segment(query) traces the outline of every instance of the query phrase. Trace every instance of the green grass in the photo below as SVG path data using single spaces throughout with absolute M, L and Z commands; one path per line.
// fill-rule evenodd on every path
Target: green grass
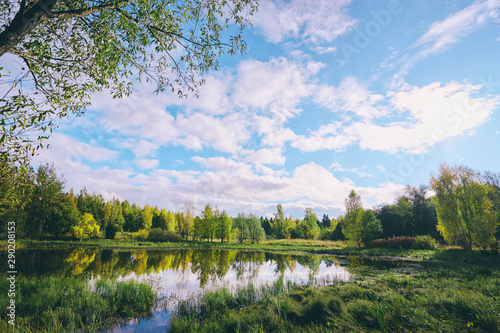
M 0 300 L 1 315 L 0 332 L 73 332 L 79 330 L 86 332 L 98 332 L 106 322 L 111 323 L 121 318 L 128 318 L 142 316 L 149 312 L 155 302 L 156 297 L 150 285 L 133 281 L 121 282 L 114 282 L 107 280 L 100 280 L 95 283 L 95 290 L 89 290 L 88 282 L 82 279 L 49 277 L 37 278 L 26 278 L 21 276 L 16 279 L 16 329 L 6 322 L 7 309 L 9 298 L 3 296 Z M 8 290 L 7 279 L 2 279 L 0 283 L 0 290 Z
M 172 323 L 171 332 L 265 332 L 500 332 L 500 256 L 458 251 L 445 251 L 434 256 L 434 260 L 422 263 L 423 269 L 417 274 L 399 274 L 391 273 L 320 288 L 309 286 L 282 287 L 281 292 L 274 293 L 265 291 L 270 287 L 263 287 L 264 291 L 247 288 L 234 292 L 222 290 L 206 294 L 195 302 L 183 302 Z M 280 289 L 275 284 L 274 289 Z

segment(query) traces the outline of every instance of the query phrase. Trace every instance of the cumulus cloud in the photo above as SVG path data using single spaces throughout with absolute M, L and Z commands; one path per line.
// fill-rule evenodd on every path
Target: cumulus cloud
M 91 113 L 88 120 L 97 124 L 103 132 L 114 132 L 131 137 L 138 138 L 155 141 L 153 142 L 164 144 L 172 142 L 179 134 L 175 124 L 175 119 L 170 113 L 165 110 L 165 103 L 161 95 L 153 95 L 147 92 L 147 87 L 143 86 L 139 86 L 137 91 L 127 97 L 120 99 L 113 99 L 111 95 L 107 92 L 98 93 L 93 96 L 93 110 L 96 112 L 94 116 L 98 121 L 93 120 Z
M 382 95 L 373 93 L 354 76 L 347 76 L 337 87 L 325 85 L 320 86 L 316 94 L 317 102 L 321 105 L 333 111 L 337 111 L 354 114 L 359 117 L 367 120 L 380 117 L 387 114 L 387 109 L 378 103 L 383 99 Z
M 302 38 L 314 44 L 325 42 L 332 42 L 339 36 L 345 34 L 358 22 L 347 14 L 347 7 L 351 2 L 351 0 L 330 1 L 328 0 L 319 0 L 312 2 L 305 0 L 293 0 L 288 2 L 277 0 L 279 1 L 267 1 L 260 4 L 258 13 L 254 15 L 253 21 L 254 25 L 261 28 L 263 34 L 267 40 L 273 43 L 278 43 L 290 38 Z
M 163 146 L 178 146 L 197 151 L 209 147 L 222 152 L 236 154 L 255 132 L 266 135 L 280 129 L 285 122 L 302 112 L 298 105 L 314 93 L 315 85 L 313 77 L 325 64 L 308 60 L 289 60 L 282 58 L 274 58 L 266 62 L 251 60 L 242 61 L 235 72 L 227 72 L 207 78 L 207 84 L 201 87 L 198 98 L 180 99 L 168 94 L 151 95 L 149 84 L 137 85 L 137 91 L 130 96 L 122 99 L 113 99 L 109 93 L 104 92 L 95 94 L 93 111 L 87 113 L 86 126 L 102 133 L 114 133 L 116 137 L 110 140 L 118 149 L 130 149 L 137 158 L 144 158 L 150 155 L 156 157 L 156 152 Z
M 54 160 L 63 161 L 67 164 L 73 164 L 82 161 L 89 161 L 94 162 L 115 160 L 118 156 L 118 152 L 97 145 L 93 145 L 82 142 L 62 133 L 53 133 L 46 143 L 49 145 L 50 149 L 43 151 L 43 160 L 39 158 L 37 160 L 44 163 L 45 161 L 49 162 Z
M 474 93 L 481 89 L 483 85 L 473 85 L 466 83 L 451 82 L 446 84 L 437 82 L 421 87 L 406 85 L 402 89 L 387 92 L 386 96 L 376 96 L 377 103 L 382 99 L 385 104 L 381 112 L 374 111 L 376 115 L 387 115 L 376 119 L 387 123 L 375 123 L 375 119 L 364 116 L 362 121 L 347 119 L 322 126 L 307 136 L 295 136 L 291 145 L 303 151 L 315 151 L 325 149 L 338 151 L 357 143 L 363 149 L 395 153 L 400 151 L 412 153 L 424 153 L 437 142 L 454 136 L 473 134 L 477 127 L 487 121 L 495 108 L 499 105 L 500 99 L 496 97 L 475 97 Z M 353 104 L 352 112 L 363 115 L 367 109 L 363 103 L 357 105 Z M 387 122 L 392 117 L 400 117 L 400 121 Z
M 237 78 L 233 87 L 234 91 L 231 97 L 235 106 L 244 109 L 249 108 L 263 112 L 282 122 L 296 115 L 301 111 L 297 106 L 304 98 L 310 96 L 314 90 L 314 86 L 311 82 L 310 71 L 299 63 L 280 58 L 281 59 L 272 59 L 268 62 L 263 62 L 255 60 L 244 61 L 239 65 L 238 70 Z
M 299 149 L 304 152 L 308 152 L 320 150 L 330 150 L 341 151 L 353 143 L 357 136 L 350 134 L 344 134 L 342 131 L 342 123 L 337 122 L 330 124 L 321 126 L 316 131 L 312 131 L 312 135 L 308 136 L 297 136 L 291 144 L 291 146 Z
M 135 159 L 135 164 L 138 166 L 142 169 L 152 169 L 158 167 L 159 163 L 159 160 L 153 159 L 137 159 L 136 161 Z
M 412 87 L 398 92 L 391 98 L 391 102 L 397 112 L 409 114 L 409 121 L 394 122 L 384 126 L 371 123 L 355 123 L 345 131 L 359 137 L 360 147 L 364 149 L 388 151 L 393 152 L 402 151 L 418 153 L 423 153 L 437 142 L 450 137 L 466 134 L 488 120 L 491 113 L 497 107 L 499 102 L 498 98 L 473 98 L 472 93 L 480 89 L 480 85 L 463 84 L 454 82 L 444 85 L 438 82 L 422 87 Z
M 182 133 L 176 141 L 178 143 L 190 149 L 200 150 L 206 145 L 223 152 L 236 153 L 242 143 L 248 140 L 250 136 L 247 130 L 247 126 L 246 121 L 243 115 L 235 113 L 222 118 L 208 115 L 201 113 L 196 113 L 185 116 L 183 115 L 178 116 L 176 123 L 177 128 Z
M 284 165 L 286 160 L 285 156 L 283 156 L 283 150 L 276 148 L 264 148 L 257 150 L 250 150 L 245 152 L 243 161 L 250 163 L 261 165 L 266 165 L 264 164 L 273 165 Z
M 223 156 L 206 157 L 194 156 L 192 161 L 204 167 L 200 170 L 170 170 L 158 168 L 158 160 L 139 159 L 135 162 L 143 169 L 129 169 L 113 168 L 105 166 L 94 169 L 79 161 L 67 164 L 64 150 L 59 149 L 54 151 L 44 150 L 40 159 L 49 157 L 55 165 L 67 178 L 67 189 L 73 188 L 77 191 L 85 186 L 89 192 L 101 193 L 108 201 L 114 197 L 136 203 L 142 206 L 146 204 L 155 205 L 173 210 L 181 209 L 185 200 L 193 201 L 199 211 L 208 202 L 225 210 L 234 215 L 240 212 L 252 212 L 263 215 L 274 211 L 277 202 L 283 203 L 287 213 L 300 218 L 306 207 L 313 207 L 316 211 L 327 213 L 333 216 L 343 213 L 344 199 L 352 188 L 366 193 L 367 203 L 380 202 L 396 192 L 397 185 L 385 183 L 380 190 L 356 186 L 353 182 L 347 179 L 339 180 L 330 171 L 313 162 L 297 166 L 291 173 L 282 173 L 276 172 L 262 173 L 253 166 L 255 162 L 278 165 L 282 163 L 279 149 L 265 149 L 247 152 L 246 157 L 255 161 L 242 161 Z
M 265 146 L 275 147 L 282 148 L 286 142 L 296 140 L 298 137 L 291 129 L 287 128 L 281 128 L 274 131 L 268 131 L 266 135 L 262 139 L 261 144 Z

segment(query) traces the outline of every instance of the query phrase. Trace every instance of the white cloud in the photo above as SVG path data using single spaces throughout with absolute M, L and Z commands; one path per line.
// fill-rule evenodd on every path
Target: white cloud
M 153 159 L 137 159 L 139 160 L 135 160 L 135 164 L 141 168 L 144 169 L 152 169 L 158 167 L 159 163 L 159 160 Z
M 336 87 L 324 85 L 320 86 L 316 94 L 317 102 L 321 105 L 333 111 L 339 112 L 353 113 L 357 116 L 363 119 L 368 119 L 380 117 L 387 114 L 386 108 L 378 104 L 384 97 L 381 95 L 372 93 L 364 84 L 360 83 L 356 77 L 348 76 Z
M 106 92 L 98 93 L 93 96 L 93 110 L 97 110 L 98 123 L 102 130 L 106 132 L 111 132 L 115 131 L 124 135 L 136 138 L 152 140 L 157 143 L 165 144 L 173 141 L 179 134 L 175 124 L 175 120 L 173 116 L 165 110 L 165 102 L 161 95 L 152 94 L 147 92 L 148 87 L 142 86 L 138 86 L 138 90 L 129 96 L 121 99 L 113 99 L 110 94 Z
M 265 149 L 253 150 L 248 151 L 243 155 L 245 156 L 243 160 L 248 163 L 259 164 L 284 165 L 286 160 L 285 156 L 282 155 L 283 152 L 282 149 L 274 148 L 263 148 Z
M 402 70 L 398 73 L 397 77 L 403 77 L 415 63 L 431 55 L 444 51 L 493 20 L 498 21 L 500 9 L 500 0 L 477 0 L 472 4 L 440 21 L 434 22 L 420 38 L 408 49 L 406 54 L 402 57 L 400 62 L 403 66 Z
M 268 62 L 262 62 L 255 60 L 250 60 L 242 62 L 239 66 L 237 79 L 234 85 L 234 91 L 231 97 L 235 106 L 243 109 L 248 108 L 260 110 L 283 122 L 299 113 L 301 110 L 296 107 L 305 97 L 310 96 L 313 92 L 314 87 L 310 82 L 310 77 L 311 73 L 307 68 L 302 66 L 298 63 L 281 58 L 282 59 L 273 59 Z M 314 66 L 317 70 L 318 65 L 314 62 Z
M 346 134 L 348 135 L 342 133 L 342 122 L 330 123 L 332 124 L 323 125 L 317 130 L 312 132 L 312 135 L 308 136 L 297 136 L 291 144 L 291 146 L 299 149 L 304 152 L 308 152 L 326 149 L 327 150 L 332 150 L 341 151 L 353 143 L 356 138 L 354 135 Z
M 254 212 L 260 214 L 274 212 L 276 203 L 280 202 L 284 204 L 286 214 L 291 214 L 296 217 L 302 217 L 305 207 L 312 207 L 319 213 L 326 213 L 334 216 L 343 212 L 344 200 L 351 188 L 366 192 L 368 203 L 386 200 L 390 189 L 398 188 L 393 185 L 383 185 L 381 190 L 356 186 L 349 179 L 339 180 L 328 170 L 314 163 L 309 163 L 296 167 L 291 174 L 270 171 L 266 173 L 252 167 L 252 163 L 219 156 L 206 158 L 197 156 L 191 159 L 195 162 L 204 166 L 205 170 L 175 170 L 153 169 L 147 173 L 136 171 L 105 167 L 93 169 L 78 161 L 68 164 L 65 159 L 64 151 L 58 150 L 50 155 L 46 149 L 40 159 L 50 156 L 57 169 L 64 173 L 67 183 L 67 188 L 74 188 L 76 192 L 85 187 L 91 192 L 103 194 L 108 201 L 114 197 L 141 205 L 150 204 L 173 210 L 180 210 L 185 200 L 192 200 L 199 210 L 208 202 L 235 215 L 239 212 Z M 262 163 L 282 163 L 279 158 L 279 149 L 263 150 L 246 154 Z M 158 168 L 157 160 L 144 160 L 137 160 L 137 164 L 142 164 L 143 171 L 149 168 Z
M 372 177 L 373 175 L 363 171 L 361 171 L 357 168 L 345 168 L 341 166 L 338 162 L 333 162 L 330 166 L 331 169 L 333 169 L 333 171 L 344 172 L 350 172 L 355 174 L 359 176 L 360 177 Z M 366 169 L 367 166 L 366 165 L 361 168 L 362 169 Z
M 164 100 L 165 104 L 185 107 L 187 112 L 200 111 L 212 115 L 220 115 L 231 111 L 232 106 L 228 94 L 233 83 L 233 77 L 228 73 L 221 72 L 204 77 L 205 82 L 199 89 L 198 96 L 185 99 L 180 99 L 174 94 L 170 94 L 166 95 Z
M 351 0 L 340 0 L 336 1 L 322 0 L 316 0 L 313 3 L 307 0 L 292 0 L 288 2 L 278 0 L 276 1 L 268 1 L 262 2 L 259 6 L 259 11 L 254 16 L 252 20 L 255 26 L 260 27 L 267 40 L 274 43 L 278 43 L 289 38 L 300 38 L 305 39 L 312 43 L 330 42 L 334 41 L 337 37 L 346 33 L 355 25 L 357 21 L 348 15 L 346 7 L 350 4 Z
M 121 149 L 127 149 L 131 150 L 134 154 L 136 158 L 143 158 L 152 155 L 152 156 L 156 155 L 159 145 L 153 142 L 146 140 L 139 140 L 132 138 L 121 139 L 113 138 L 108 140 L 109 143 L 113 144 L 116 148 Z
M 368 208 L 372 208 L 378 206 L 382 204 L 392 204 L 399 196 L 403 195 L 405 190 L 405 186 L 401 184 L 389 183 L 382 183 L 375 187 L 356 187 L 355 190 L 357 194 L 361 196 L 363 207 Z
M 137 91 L 129 97 L 119 100 L 112 99 L 108 93 L 97 93 L 93 99 L 94 105 L 98 105 L 98 111 L 94 115 L 99 121 L 88 121 L 89 126 L 98 126 L 103 133 L 116 132 L 127 141 L 116 138 L 112 140 L 117 147 L 131 149 L 139 159 L 155 154 L 161 146 L 180 145 L 188 149 L 199 150 L 208 147 L 224 152 L 235 154 L 241 151 L 253 132 L 266 135 L 282 128 L 284 122 L 301 112 L 297 106 L 306 98 L 314 94 L 314 83 L 311 77 L 325 66 L 321 62 L 307 61 L 302 62 L 279 58 L 264 62 L 253 60 L 247 60 L 240 63 L 236 73 L 225 73 L 207 78 L 207 84 L 200 89 L 200 97 L 183 100 L 169 94 L 152 95 L 147 91 L 150 87 L 146 84 L 137 86 Z
M 409 112 L 409 121 L 403 122 L 394 122 L 384 126 L 368 123 L 356 123 L 345 131 L 359 137 L 360 148 L 366 149 L 396 152 L 400 150 L 408 152 L 422 153 L 437 142 L 447 138 L 465 134 L 488 120 L 489 116 L 499 103 L 499 99 L 474 98 L 470 95 L 482 87 L 452 82 L 443 86 L 438 82 L 422 87 L 412 87 L 394 94 L 390 101 L 399 113 Z
M 232 153 L 236 153 L 240 149 L 240 145 L 244 142 L 248 140 L 250 136 L 247 130 L 247 123 L 243 115 L 234 113 L 221 118 L 203 114 L 204 113 L 194 113 L 187 116 L 179 115 L 176 121 L 177 129 L 181 131 L 182 135 L 175 141 L 189 149 L 201 150 L 204 146 L 209 146 L 220 151 Z
M 47 142 L 44 142 L 49 145 L 48 149 L 43 151 L 43 157 L 48 161 L 55 159 L 61 159 L 70 164 L 80 161 L 88 161 L 95 162 L 112 160 L 118 158 L 118 152 L 102 147 L 96 145 L 92 145 L 78 141 L 67 135 L 60 133 L 53 133 Z
M 314 50 L 315 52 L 321 55 L 326 54 L 332 53 L 336 51 L 337 49 L 334 47 L 323 47 L 317 46 Z
M 402 120 L 385 124 L 377 123 L 368 116 L 372 106 L 354 102 L 349 104 L 353 113 L 361 116 L 362 121 L 355 121 L 348 118 L 341 122 L 336 122 L 322 126 L 308 136 L 295 136 L 291 145 L 303 151 L 314 151 L 325 149 L 338 151 L 357 143 L 363 149 L 382 151 L 394 153 L 400 151 L 415 153 L 423 153 L 436 143 L 450 137 L 474 134 L 477 127 L 488 120 L 492 112 L 499 104 L 500 98 L 486 98 L 474 97 L 474 93 L 480 90 L 483 86 L 453 82 L 443 85 L 439 81 L 423 87 L 414 87 L 406 84 L 404 89 L 388 92 L 385 97 L 378 95 L 374 99 L 385 104 L 382 113 L 374 109 L 379 121 L 386 121 L 392 117 L 401 117 Z M 389 116 L 382 118 L 381 114 Z
M 287 128 L 282 128 L 275 131 L 271 131 L 264 136 L 261 142 L 262 145 L 267 146 L 280 148 L 283 147 L 286 142 L 295 140 L 298 137 L 291 129 Z

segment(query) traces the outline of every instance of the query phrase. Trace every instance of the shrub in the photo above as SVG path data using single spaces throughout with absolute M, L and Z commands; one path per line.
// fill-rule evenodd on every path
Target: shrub
M 182 238 L 178 235 L 167 231 L 160 228 L 154 228 L 149 231 L 149 235 L 147 238 L 148 241 L 157 242 L 178 242 L 182 241 Z
M 408 249 L 412 248 L 412 246 L 415 240 L 415 237 L 411 237 L 402 236 L 398 237 L 397 237 L 382 239 L 375 240 L 371 242 L 371 246 L 374 247 L 383 248 L 387 248 L 400 249 L 398 248 Z
M 130 241 L 134 240 L 134 233 L 130 232 L 117 232 L 114 239 L 120 241 Z
M 414 241 L 412 245 L 413 250 L 414 249 L 425 249 L 432 250 L 437 249 L 438 245 L 434 238 L 433 239 L 430 235 L 426 235 L 424 236 L 417 236 Z
M 149 232 L 149 231 L 145 229 L 141 229 L 138 231 L 133 233 L 133 236 L 135 240 L 140 241 L 144 241 L 148 238 Z
M 291 235 L 291 238 L 296 239 L 303 239 L 305 238 L 304 236 L 304 232 L 303 234 L 302 230 L 298 229 L 293 229 L 290 235 Z

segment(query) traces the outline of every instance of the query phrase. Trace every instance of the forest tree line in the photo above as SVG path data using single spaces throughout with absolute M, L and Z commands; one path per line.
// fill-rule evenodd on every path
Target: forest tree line
M 282 204 L 278 204 L 272 218 L 241 213 L 234 217 L 228 216 L 227 212 L 207 204 L 198 214 L 191 202 L 186 202 L 180 211 L 171 211 L 155 206 L 146 205 L 142 207 L 115 198 L 107 202 L 101 194 L 89 193 L 85 188 L 78 193 L 64 191 L 64 180 L 52 165 L 41 165 L 38 169 L 14 168 L 9 169 L 9 181 L 0 181 L 2 234 L 6 236 L 5 229 L 7 221 L 16 221 L 17 237 L 32 238 L 80 239 L 93 238 L 168 241 L 190 240 L 256 242 L 266 239 L 302 239 L 349 240 L 358 246 L 367 245 L 375 239 L 405 236 L 411 237 L 425 235 L 457 245 L 469 250 L 475 247 L 483 249 L 498 247 L 500 208 L 500 174 L 490 172 L 480 173 L 466 167 L 441 166 L 437 175 L 432 175 L 430 185 L 408 186 L 403 194 L 394 203 L 371 209 L 363 209 L 361 197 L 353 190 L 345 200 L 346 211 L 344 215 L 332 219 L 325 213 L 320 221 L 312 208 L 306 208 L 302 219 L 295 219 L 285 215 Z M 435 193 L 430 198 L 429 189 Z

